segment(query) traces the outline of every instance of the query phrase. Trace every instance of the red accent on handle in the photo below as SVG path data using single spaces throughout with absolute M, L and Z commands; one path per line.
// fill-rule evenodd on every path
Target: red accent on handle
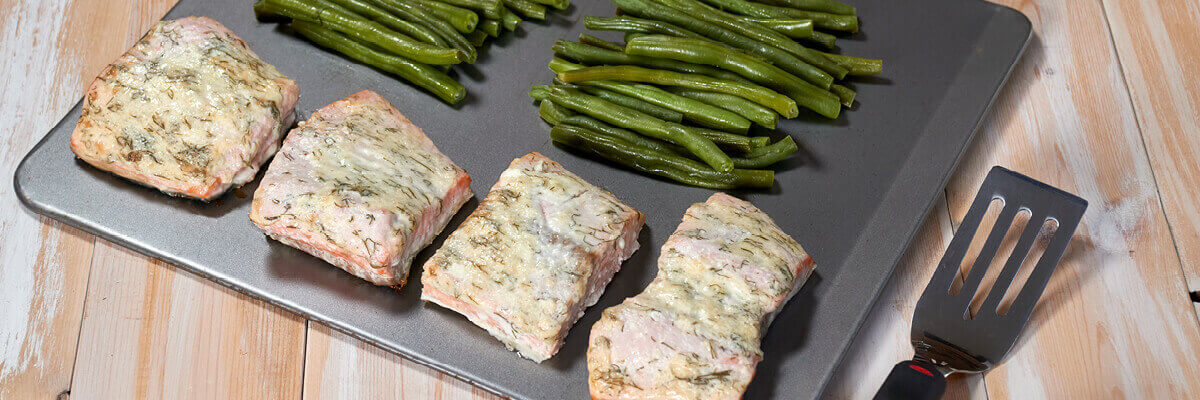
M 909 367 L 914 370 L 921 373 L 931 377 L 934 376 L 933 373 L 926 369 L 920 366 L 914 364 L 910 364 Z

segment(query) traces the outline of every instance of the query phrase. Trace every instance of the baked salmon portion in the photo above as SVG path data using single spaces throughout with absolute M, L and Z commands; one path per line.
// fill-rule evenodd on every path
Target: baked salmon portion
M 739 399 L 753 377 L 756 365 L 762 358 L 760 340 L 775 315 L 806 280 L 816 265 L 800 245 L 784 232 L 764 213 L 749 203 L 722 193 L 718 193 L 688 209 L 681 223 L 662 248 L 657 276 L 643 292 L 603 312 L 600 320 L 592 327 L 587 354 L 590 393 L 593 399 Z
M 471 195 L 469 176 L 436 148 L 424 132 L 378 94 L 367 89 L 319 109 L 290 132 L 278 154 L 271 163 L 252 201 L 250 219 L 270 237 L 307 252 L 377 285 L 401 287 L 405 282 L 414 256 L 430 243 Z
M 557 353 L 569 329 L 583 314 L 584 309 L 594 304 L 620 266 L 638 247 L 637 236 L 644 222 L 644 215 L 616 198 L 612 193 L 590 184 L 541 154 L 531 153 L 513 161 L 477 208 L 424 265 L 421 298 L 460 313 L 524 357 L 541 362 Z
M 71 148 L 78 158 L 96 167 L 173 195 L 210 200 L 253 179 L 261 165 L 277 151 L 281 135 L 294 121 L 294 110 L 299 94 L 297 85 L 271 65 L 264 62 L 236 35 L 216 21 L 205 17 L 189 17 L 158 23 L 133 47 L 103 70 L 87 90 L 80 118 L 71 136 Z

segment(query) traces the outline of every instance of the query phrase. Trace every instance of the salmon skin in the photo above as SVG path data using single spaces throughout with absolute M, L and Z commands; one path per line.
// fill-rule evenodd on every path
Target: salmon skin
M 531 153 L 513 161 L 478 207 L 423 266 L 421 298 L 462 314 L 522 356 L 538 362 L 548 359 L 558 351 L 569 329 L 583 314 L 584 309 L 594 304 L 620 266 L 638 247 L 637 236 L 644 222 L 644 215 L 616 198 L 612 193 L 590 184 L 541 154 Z
M 431 242 L 457 211 L 471 196 L 469 175 L 438 150 L 426 135 L 397 109 L 373 91 L 365 90 L 321 108 L 290 132 L 281 149 L 270 165 L 253 197 L 250 219 L 270 237 L 307 252 L 377 285 L 400 287 L 405 283 L 414 255 Z
M 643 292 L 603 311 L 601 319 L 592 327 L 587 354 L 590 395 L 594 399 L 740 399 L 754 374 L 756 364 L 763 358 L 759 341 L 775 315 L 807 279 L 815 265 L 803 248 L 783 231 L 764 213 L 749 203 L 722 193 L 718 193 L 688 209 L 681 223 L 662 248 L 658 274 Z
M 71 136 L 71 148 L 78 158 L 98 168 L 173 195 L 210 200 L 253 179 L 261 165 L 277 151 L 281 135 L 294 121 L 294 109 L 300 93 L 297 85 L 255 54 L 241 39 L 218 22 L 206 17 L 188 17 L 158 23 L 133 47 L 103 70 L 87 89 L 80 118 Z

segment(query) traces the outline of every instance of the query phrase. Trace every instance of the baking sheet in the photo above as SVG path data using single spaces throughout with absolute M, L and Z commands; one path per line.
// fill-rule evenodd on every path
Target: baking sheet
M 703 201 L 712 191 L 681 186 L 590 160 L 552 145 L 527 92 L 531 84 L 548 83 L 552 76 L 546 67 L 555 38 L 577 38 L 584 15 L 611 15 L 615 7 L 603 0 L 578 0 L 565 12 L 551 13 L 545 22 L 525 22 L 517 33 L 508 33 L 483 52 L 477 64 L 458 68 L 458 76 L 471 93 L 465 104 L 453 109 L 414 87 L 286 34 L 277 24 L 256 22 L 248 0 L 182 1 L 165 18 L 206 14 L 240 35 L 261 56 L 300 84 L 299 117 L 363 88 L 378 91 L 427 132 L 441 150 L 472 175 L 476 199 L 468 203 L 437 241 L 418 257 L 408 285 L 400 291 L 370 285 L 309 255 L 269 240 L 247 220 L 250 197 L 232 192 L 209 204 L 169 197 L 77 162 L 67 145 L 80 110 L 78 105 L 28 154 L 16 171 L 16 193 L 33 210 L 154 257 L 162 258 L 218 283 L 285 308 L 498 393 L 520 399 L 564 399 L 587 397 L 585 352 L 588 332 L 603 309 L 639 292 L 653 278 L 658 251 L 690 203 Z M 860 104 L 833 122 L 803 112 L 799 119 L 781 122 L 777 135 L 790 134 L 802 151 L 778 168 L 776 187 L 768 191 L 734 192 L 767 212 L 814 257 L 819 267 L 805 286 L 782 311 L 764 340 L 765 356 L 746 398 L 797 399 L 818 397 L 902 254 L 1030 37 L 1029 20 L 1010 9 L 975 0 L 931 0 L 918 3 L 883 0 L 850 0 L 860 13 L 863 31 L 838 42 L 844 54 L 885 59 L 884 75 L 852 80 Z M 511 159 L 537 150 L 647 214 L 647 223 L 639 238 L 641 248 L 623 267 L 600 300 L 571 331 L 560 354 L 540 365 L 521 358 L 459 315 L 419 301 L 421 263 L 478 203 Z M 253 194 L 257 181 L 239 191 Z

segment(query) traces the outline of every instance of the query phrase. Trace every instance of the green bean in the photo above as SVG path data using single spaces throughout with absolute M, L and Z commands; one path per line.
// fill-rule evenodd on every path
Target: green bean
M 502 26 L 500 20 L 492 19 L 484 19 L 479 22 L 477 29 L 485 32 L 488 36 L 493 37 L 498 37 L 501 32 Z
M 818 28 L 841 31 L 858 32 L 858 21 L 856 17 L 851 15 L 840 15 L 759 4 L 744 0 L 702 0 L 714 6 L 742 15 L 761 18 L 793 18 L 813 20 L 814 25 Z
M 874 75 L 882 72 L 882 60 L 874 59 L 869 59 L 830 53 L 820 53 L 827 58 L 841 65 L 849 71 L 849 75 Z
M 502 0 L 506 7 L 522 15 L 527 18 L 541 20 L 545 19 L 545 15 L 546 11 L 545 7 L 541 5 L 528 0 Z
M 748 24 L 738 20 L 737 17 L 696 0 L 656 0 L 676 9 L 687 13 L 696 18 L 733 32 L 783 50 L 810 64 L 819 68 L 837 79 L 842 79 L 847 73 L 846 69 L 826 58 L 821 53 L 803 46 L 778 32 L 758 24 Z
M 743 158 L 737 157 L 733 159 L 736 168 L 764 168 L 781 161 L 798 151 L 798 147 L 790 135 L 785 138 L 773 144 L 752 151 Z
M 698 129 L 658 119 L 646 114 L 585 94 L 579 90 L 561 87 L 552 87 L 547 98 L 557 104 L 619 127 L 630 129 L 647 136 L 671 142 L 687 148 L 690 152 L 718 171 L 732 171 L 732 160 L 710 140 L 698 133 Z
M 683 38 L 660 35 L 651 35 L 634 39 L 626 45 L 626 54 L 666 58 L 680 61 L 715 66 L 734 72 L 755 82 L 780 89 L 798 104 L 829 118 L 836 118 L 840 112 L 838 98 L 826 90 L 813 85 L 771 64 L 737 50 L 706 40 Z M 781 112 L 786 117 L 795 117 Z
M 837 37 L 831 34 L 818 31 L 814 31 L 811 37 L 800 39 L 809 43 L 813 43 L 821 46 L 826 49 L 833 49 L 836 45 L 836 41 Z
M 485 18 L 490 19 L 501 19 L 503 5 L 500 0 L 436 0 L 440 2 L 456 6 L 477 11 Z
M 732 72 L 704 65 L 683 62 L 669 59 L 653 57 L 646 57 L 626 54 L 623 47 L 618 50 L 610 50 L 559 39 L 553 47 L 554 52 L 559 56 L 569 58 L 584 64 L 595 65 L 601 64 L 608 65 L 635 65 L 658 69 L 668 70 L 685 73 L 699 74 L 721 79 L 731 80 L 743 83 L 753 83 L 740 75 Z
M 806 39 L 812 37 L 814 32 L 813 28 L 813 24 L 811 20 L 797 19 L 771 19 L 736 16 L 737 19 L 744 22 L 759 24 L 776 31 L 792 39 Z
M 855 90 L 835 83 L 831 86 L 829 88 L 838 98 L 847 109 L 854 105 L 854 97 L 859 95 L 853 91 Z
M 558 10 L 563 10 L 567 8 L 570 4 L 570 0 L 531 0 L 532 2 L 543 5 L 551 7 Z
M 575 113 L 563 107 L 559 106 L 548 100 L 541 100 L 539 106 L 539 116 L 550 125 L 557 125 L 567 118 L 576 115 Z M 548 97 L 548 90 L 543 95 L 544 97 Z
M 503 7 L 501 13 L 501 19 L 502 23 L 506 30 L 511 31 L 515 31 L 519 25 L 522 20 L 518 15 L 514 13 L 506 7 Z
M 582 87 L 580 89 L 587 93 L 610 102 L 648 114 L 667 121 L 678 123 L 682 122 L 683 117 L 682 113 L 652 104 L 633 97 L 603 89 L 596 87 Z
M 393 15 L 385 10 L 363 0 L 330 0 L 334 3 L 344 8 L 347 12 L 351 12 L 363 16 L 380 23 L 387 27 L 410 36 L 420 41 L 442 47 L 448 47 L 445 41 L 432 31 L 427 28 L 399 18 Z
M 685 74 L 664 70 L 650 69 L 634 66 L 622 65 L 620 66 L 596 66 L 559 73 L 558 77 L 565 82 L 572 83 L 601 80 L 611 80 L 650 83 L 659 85 L 678 86 L 696 89 L 726 93 L 739 96 L 771 108 L 785 117 L 792 118 L 798 115 L 797 103 L 790 98 L 763 86 L 751 85 L 694 74 Z
M 417 62 L 429 64 L 453 64 L 473 59 L 460 49 L 448 49 L 415 40 L 408 36 L 392 30 L 379 23 L 362 17 L 343 14 L 329 7 L 310 3 L 303 0 L 260 0 L 253 5 L 257 16 L 279 15 L 316 24 L 329 29 L 343 33 L 358 40 L 372 43 L 388 51 L 405 57 Z
M 487 33 L 481 30 L 477 30 L 466 35 L 467 40 L 475 47 L 481 47 L 486 41 L 489 36 Z
M 584 33 L 580 33 L 579 38 L 579 44 L 596 48 L 607 50 L 614 52 L 624 52 L 624 46 L 616 43 L 615 43 Z M 556 43 L 561 42 L 571 42 L 559 39 Z
M 640 99 L 659 106 L 680 112 L 689 120 L 707 127 L 739 133 L 746 133 L 749 129 L 751 121 L 733 112 L 698 101 L 670 93 L 662 89 L 649 85 L 633 84 L 605 81 L 590 81 L 583 84 L 602 88 Z M 550 68 L 557 73 L 583 68 L 583 65 L 574 64 L 557 57 L 550 62 Z
M 656 4 L 646 0 L 610 0 L 626 12 L 644 18 L 666 21 L 701 34 L 708 38 L 737 47 L 766 60 L 793 74 L 802 78 L 822 88 L 826 88 L 834 80 L 831 75 L 783 50 L 711 24 L 674 9 Z M 631 41 L 627 37 L 626 42 Z
M 773 186 L 773 170 L 749 170 L 737 169 L 724 172 L 719 172 L 704 168 L 703 164 L 674 154 L 650 150 L 615 137 L 597 133 L 580 127 L 568 125 L 559 125 L 551 129 L 551 137 L 554 142 L 598 156 L 639 171 L 661 176 L 689 185 L 713 189 L 730 189 L 742 187 L 767 188 Z
M 703 38 L 704 36 L 687 30 L 666 22 L 630 17 L 602 17 L 588 16 L 584 18 L 584 24 L 587 29 L 598 30 L 630 32 L 664 34 L 684 37 Z
M 416 63 L 401 57 L 377 51 L 342 34 L 325 28 L 318 24 L 296 19 L 290 24 L 300 34 L 319 45 L 339 52 L 351 58 L 376 67 L 387 72 L 394 74 L 427 90 L 449 104 L 456 104 L 465 97 L 466 91 L 463 86 L 448 76 L 428 65 Z
M 560 118 L 560 122 L 555 125 L 565 125 L 576 126 L 620 138 L 636 145 L 667 153 L 674 153 L 679 152 L 686 154 L 686 149 L 679 148 L 678 146 L 642 136 L 628 130 L 615 127 L 599 121 L 593 118 L 583 115 L 576 114 Z M 549 103 L 553 105 L 553 102 L 547 101 L 542 103 Z
M 441 2 L 432 0 L 407 0 L 412 1 L 429 10 L 431 14 L 447 22 L 459 32 L 465 34 L 469 33 L 474 31 L 479 21 L 478 15 L 473 11 Z
M 378 6 L 399 17 L 426 27 L 432 30 L 445 40 L 452 48 L 460 51 L 465 55 L 463 61 L 470 63 L 476 62 L 477 56 L 477 51 L 474 45 L 463 35 L 447 22 L 433 15 L 430 10 L 420 5 L 403 0 L 369 0 Z
M 759 0 L 761 2 L 777 6 L 793 8 L 803 10 L 822 12 L 834 14 L 854 16 L 857 12 L 855 7 L 832 0 Z
M 686 89 L 673 89 L 672 93 L 696 100 L 734 112 L 768 129 L 777 129 L 779 114 L 765 107 L 736 96 L 721 93 L 701 91 Z

